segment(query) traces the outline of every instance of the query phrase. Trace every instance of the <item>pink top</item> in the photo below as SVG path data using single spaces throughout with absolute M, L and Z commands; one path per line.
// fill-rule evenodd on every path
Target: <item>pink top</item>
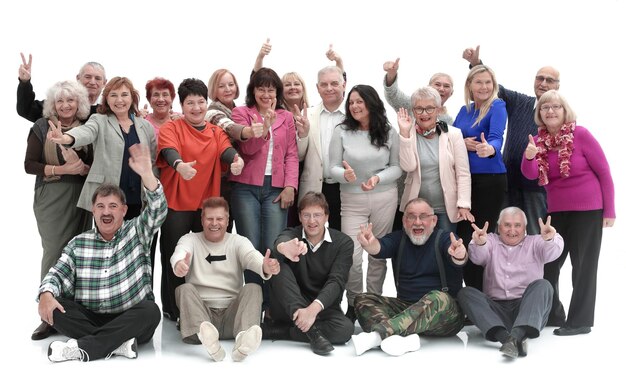
M 603 218 L 615 218 L 614 186 L 607 160 L 600 145 L 587 129 L 581 126 L 577 125 L 574 131 L 573 150 L 570 160 L 570 176 L 565 178 L 560 176 L 557 151 L 548 151 L 548 162 L 549 166 L 548 177 L 549 182 L 545 187 L 547 194 L 547 204 L 548 212 L 573 211 L 586 211 L 603 209 Z M 523 175 L 527 178 L 533 180 L 539 177 L 537 158 L 530 160 L 523 158 L 521 168 Z
M 241 175 L 229 175 L 231 181 L 252 185 L 263 186 L 265 172 L 270 141 L 270 136 L 273 136 L 272 169 L 272 186 L 280 188 L 290 186 L 297 190 L 299 165 L 295 126 L 291 112 L 280 109 L 276 109 L 276 120 L 265 138 L 252 138 L 238 144 L 238 152 L 243 158 L 245 164 Z M 241 106 L 232 110 L 232 119 L 235 123 L 250 126 L 254 118 L 263 118 L 255 107 Z

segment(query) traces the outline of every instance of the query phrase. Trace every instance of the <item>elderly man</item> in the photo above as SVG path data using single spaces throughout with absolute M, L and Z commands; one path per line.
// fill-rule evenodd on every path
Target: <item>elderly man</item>
M 309 192 L 300 200 L 299 211 L 300 226 L 285 229 L 277 238 L 273 252 L 280 262 L 280 274 L 269 280 L 270 292 L 270 303 L 269 316 L 263 326 L 263 337 L 270 339 L 287 339 L 305 342 L 309 341 L 312 351 L 319 355 L 327 355 L 335 348 L 331 345 L 347 343 L 354 331 L 354 323 L 343 314 L 340 305 L 352 260 L 354 245 L 349 236 L 335 229 L 324 227 L 329 217 L 329 207 L 323 194 L 319 193 Z
M 280 271 L 278 260 L 269 258 L 270 250 L 268 249 L 265 256 L 258 252 L 246 237 L 226 232 L 229 219 L 229 205 L 223 197 L 210 197 L 203 202 L 201 217 L 203 232 L 189 233 L 181 237 L 170 260 L 175 276 L 185 277 L 185 283 L 177 287 L 175 291 L 176 303 L 180 311 L 180 329 L 183 342 L 193 344 L 202 343 L 213 360 L 220 361 L 224 359 L 226 353 L 219 343 L 220 339 L 236 339 L 231 356 L 234 361 L 242 361 L 259 347 L 261 340 L 261 330 L 259 324 L 261 318 L 262 288 L 256 283 L 243 284 L 243 273 L 245 269 L 257 272 L 265 281 Z
M 119 354 L 134 359 L 137 355 L 137 344 L 145 343 L 150 340 L 160 321 L 160 311 L 154 300 L 151 285 L 150 245 L 153 237 L 165 219 L 167 212 L 167 206 L 162 187 L 153 173 L 150 151 L 146 145 L 136 144 L 130 148 L 130 167 L 142 178 L 147 205 L 138 217 L 124 222 L 127 207 L 123 191 L 117 185 L 103 184 L 94 192 L 92 210 L 96 228 L 79 235 L 69 242 L 58 261 L 50 270 L 39 287 L 39 314 L 42 320 L 55 327 L 57 331 L 72 338 L 65 342 L 55 341 L 50 344 L 47 357 L 54 362 L 73 360 L 88 361 Z
M 357 295 L 355 302 L 355 308 L 359 323 L 365 332 L 352 337 L 357 356 L 377 346 L 390 355 L 397 356 L 420 348 L 419 334 L 431 336 L 452 336 L 462 329 L 464 320 L 461 310 L 453 298 L 462 287 L 462 268 L 468 260 L 467 252 L 461 240 L 457 240 L 454 234 L 436 228 L 437 217 L 428 202 L 420 198 L 415 198 L 407 203 L 403 217 L 403 231 L 395 231 L 379 239 L 373 236 L 371 226 L 361 227 L 361 232 L 357 237 L 363 248 L 371 255 L 377 258 L 392 258 L 398 298 L 394 298 L 368 293 Z
M 42 117 L 43 109 L 43 101 L 35 100 L 35 95 L 31 81 L 32 55 L 29 54 L 28 62 L 21 52 L 22 63 L 19 68 L 18 75 L 19 82 L 17 92 L 17 102 L 16 107 L 18 115 L 32 122 L 36 121 Z M 87 62 L 81 68 L 76 78 L 88 91 L 89 100 L 91 104 L 91 114 L 96 113 L 99 98 L 102 90 L 107 82 L 104 68 L 100 63 L 94 62 Z
M 547 322 L 552 303 L 553 288 L 547 280 L 543 279 L 543 265 L 557 259 L 563 251 L 564 240 L 550 224 L 551 219 L 548 215 L 545 225 L 539 217 L 540 235 L 526 235 L 526 217 L 523 211 L 516 207 L 508 207 L 501 211 L 498 221 L 498 234 L 487 233 L 488 221 L 482 229 L 473 224 L 474 232 L 469 247 L 469 255 L 472 262 L 485 268 L 483 280 L 483 292 L 471 287 L 465 287 L 459 293 L 457 299 L 470 320 L 477 326 L 488 340 L 503 343 L 499 351 L 507 357 L 514 358 L 527 355 L 526 338 L 537 338 Z

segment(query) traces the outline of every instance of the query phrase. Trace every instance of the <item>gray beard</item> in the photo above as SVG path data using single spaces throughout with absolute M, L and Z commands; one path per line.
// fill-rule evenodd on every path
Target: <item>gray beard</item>
M 405 233 L 406 233 L 410 240 L 414 245 L 419 246 L 424 245 L 429 238 L 431 234 L 424 234 L 423 236 L 419 237 L 414 236 L 410 231 L 410 229 L 405 229 Z

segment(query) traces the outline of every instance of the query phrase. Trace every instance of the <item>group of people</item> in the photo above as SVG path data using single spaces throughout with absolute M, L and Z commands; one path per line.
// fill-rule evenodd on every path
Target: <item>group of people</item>
M 458 333 L 469 319 L 489 340 L 502 342 L 501 353 L 511 358 L 527 355 L 527 338 L 537 338 L 544 325 L 558 326 L 555 335 L 589 334 L 593 325 L 598 261 L 603 228 L 612 226 L 615 218 L 613 182 L 604 152 L 588 130 L 576 124 L 576 116 L 559 91 L 559 73 L 553 67 L 540 68 L 535 78 L 535 97 L 511 91 L 498 84 L 493 70 L 482 63 L 477 46 L 462 52 L 471 67 L 464 86 L 465 104 L 453 120 L 444 104 L 454 92 L 452 77 L 440 72 L 410 96 L 398 89 L 399 59 L 384 63 L 384 97 L 398 114 L 398 131 L 390 125 L 383 102 L 374 87 L 358 84 L 346 92 L 346 72 L 340 55 L 330 47 L 325 55 L 336 64 L 319 70 L 316 85 L 322 103 L 309 107 L 305 83 L 297 72 L 279 75 L 262 64 L 272 47 L 269 38 L 261 47 L 246 89 L 245 105 L 235 106 L 240 90 L 235 76 L 225 68 L 215 71 L 207 84 L 196 78 L 183 79 L 176 92 L 171 81 L 158 77 L 146 83 L 146 96 L 153 112 L 139 109 L 140 95 L 128 77 L 106 78 L 103 65 L 91 61 L 83 66 L 75 80 L 56 83 L 43 101 L 36 101 L 31 81 L 32 57 L 22 55 L 17 98 L 17 113 L 34 123 L 29 135 L 24 169 L 36 175 L 34 209 L 43 249 L 38 302 L 42 322 L 31 338 L 40 340 L 58 331 L 72 339 L 50 344 L 49 360 L 90 360 L 117 355 L 137 357 L 137 344 L 149 341 L 162 315 L 178 323 L 183 343 L 202 344 L 213 361 L 226 357 L 220 339 L 235 339 L 231 359 L 241 361 L 258 348 L 262 339 L 287 339 L 309 343 L 315 354 L 328 355 L 335 345 L 352 341 L 357 355 L 377 346 L 392 356 L 420 349 L 419 335 L 448 336 Z M 572 264 L 573 292 L 567 317 L 559 297 L 559 272 L 569 254 Z M 160 246 L 162 311 L 155 303 L 152 289 L 157 240 Z M 390 257 L 398 297 L 381 295 Z M 363 287 L 363 254 L 368 256 L 365 293 Z M 178 93 L 182 113 L 172 112 L 172 103 Z M 353 336 L 356 319 L 364 332 Z M 340 309 L 345 290 L 348 309 Z

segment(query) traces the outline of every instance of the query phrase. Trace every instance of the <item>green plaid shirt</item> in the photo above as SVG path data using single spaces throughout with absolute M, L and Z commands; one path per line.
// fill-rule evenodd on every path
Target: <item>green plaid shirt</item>
M 58 297 L 72 299 L 93 312 L 106 314 L 119 313 L 129 309 L 144 299 L 154 300 L 151 284 L 151 271 L 150 250 L 152 238 L 164 221 L 167 214 L 167 204 L 160 182 L 154 193 L 146 190 L 147 206 L 138 217 L 125 222 L 110 241 L 105 241 L 98 232 L 97 227 L 81 234 L 72 239 L 65 248 L 59 260 L 50 270 L 44 279 L 39 289 L 39 294 L 47 291 Z

